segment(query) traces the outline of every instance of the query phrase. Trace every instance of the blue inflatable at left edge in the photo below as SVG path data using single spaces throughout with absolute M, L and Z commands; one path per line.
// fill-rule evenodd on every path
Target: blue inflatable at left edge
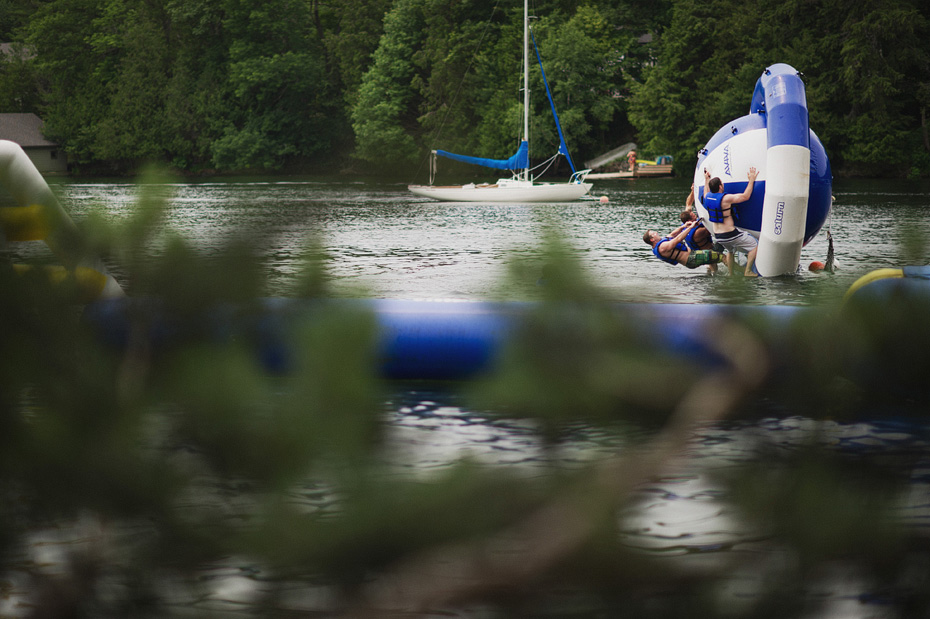
M 800 72 L 786 64 L 774 64 L 766 69 L 758 80 L 752 97 L 749 114 L 730 122 L 719 130 L 699 153 L 694 175 L 696 211 L 710 230 L 712 225 L 703 202 L 705 178 L 704 170 L 723 181 L 726 193 L 742 193 L 747 187 L 749 167 L 756 167 L 758 174 L 750 199 L 735 207 L 736 225 L 760 239 L 755 268 L 761 276 L 797 274 L 800 262 L 801 248 L 817 235 L 827 219 L 832 204 L 832 171 L 824 147 L 810 128 L 805 89 Z

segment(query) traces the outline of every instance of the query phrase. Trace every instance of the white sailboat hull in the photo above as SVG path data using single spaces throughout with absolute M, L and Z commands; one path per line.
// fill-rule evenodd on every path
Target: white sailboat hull
M 592 183 L 534 183 L 527 181 L 502 181 L 495 184 L 472 184 L 451 186 L 411 185 L 407 188 L 414 194 L 442 201 L 502 203 L 564 202 L 578 200 L 589 192 L 592 187 Z

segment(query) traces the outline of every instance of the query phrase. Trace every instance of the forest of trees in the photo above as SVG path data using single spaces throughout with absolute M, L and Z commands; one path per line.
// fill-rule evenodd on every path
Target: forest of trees
M 13 44 L 0 62 L 0 112 L 36 112 L 45 122 L 46 137 L 63 145 L 78 172 L 133 172 L 144 162 L 160 162 L 187 173 L 274 171 L 415 175 L 434 146 L 494 157 L 512 150 L 520 111 L 519 81 L 522 3 L 512 0 L 264 0 L 34 0 L 0 5 L 0 39 Z M 804 73 L 812 127 L 825 145 L 838 175 L 927 176 L 930 172 L 927 112 L 930 102 L 930 4 L 917 0 L 768 0 L 738 4 L 733 0 L 533 0 L 534 29 L 567 139 L 576 159 L 582 161 L 628 141 L 636 141 L 644 155 L 671 154 L 685 170 L 706 140 L 725 122 L 747 113 L 754 83 L 766 65 L 784 61 Z M 543 158 L 555 152 L 555 130 L 541 113 L 534 123 L 531 151 Z M 545 99 L 533 103 L 542 112 Z

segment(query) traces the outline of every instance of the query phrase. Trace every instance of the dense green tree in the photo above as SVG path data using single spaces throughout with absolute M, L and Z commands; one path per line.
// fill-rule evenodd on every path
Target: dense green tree
M 631 82 L 630 117 L 639 132 L 643 149 L 648 152 L 672 154 L 677 162 L 692 162 L 698 150 L 725 122 L 747 113 L 753 85 L 760 72 L 745 59 L 754 42 L 739 28 L 756 28 L 750 24 L 758 23 L 757 5 L 742 5 L 726 0 L 710 3 L 693 0 L 679 0 L 673 4 L 670 23 L 659 39 L 659 55 L 657 64 L 644 70 L 642 81 Z
M 747 113 L 752 86 L 766 65 L 780 61 L 793 65 L 804 74 L 812 125 L 839 170 L 869 173 L 914 168 L 930 169 L 924 117 L 930 73 L 927 8 L 910 0 L 868 0 L 852 6 L 833 0 L 758 3 L 742 6 L 728 0 L 709 2 L 675 1 L 669 26 L 661 38 L 658 64 L 644 73 L 644 79 L 634 83 L 631 116 L 648 150 L 674 153 L 680 162 L 693 160 L 693 154 L 724 122 Z
M 147 2 L 52 0 L 35 13 L 26 30 L 26 42 L 35 55 L 34 67 L 41 79 L 42 108 L 50 137 L 61 141 L 78 164 L 112 163 L 131 168 L 146 160 L 165 161 L 184 169 L 215 167 L 224 169 L 277 168 L 286 163 L 330 155 L 332 146 L 350 132 L 339 96 L 339 78 L 332 71 L 324 44 L 326 21 L 317 3 L 286 1 L 258 4 L 231 1 L 222 3 L 151 0 Z
M 566 140 L 576 152 L 588 145 L 608 128 L 621 108 L 614 86 L 620 79 L 620 47 L 613 26 L 602 13 L 590 6 L 582 6 L 564 25 L 548 27 L 554 20 L 550 18 L 541 18 L 539 27 L 534 28 L 538 45 L 543 53 L 544 66 Z M 557 147 L 559 138 L 549 129 L 550 143 Z M 538 79 L 536 90 L 543 90 Z
M 360 87 L 358 101 L 352 112 L 353 126 L 357 142 L 356 156 L 362 160 L 384 166 L 413 161 L 417 156 L 416 148 L 410 133 L 415 127 L 415 93 L 412 84 L 416 78 L 416 68 L 411 59 L 419 50 L 423 34 L 423 5 L 426 0 L 398 0 L 385 18 L 384 33 L 379 46 L 374 54 L 371 68 L 364 76 Z
M 165 153 L 167 120 L 166 116 L 165 95 L 172 63 L 168 19 L 160 2 L 115 1 L 104 4 L 104 13 L 92 23 L 88 41 L 101 60 L 93 70 L 106 76 L 106 113 L 92 129 L 96 135 L 93 144 L 93 158 L 117 161 L 161 160 Z
M 232 90 L 228 80 L 231 36 L 224 26 L 228 8 L 222 3 L 190 0 L 168 0 L 166 6 L 171 18 L 172 36 L 175 54 L 166 97 L 169 146 L 168 150 L 172 155 L 171 163 L 182 169 L 213 168 L 213 146 L 229 125 L 227 118 L 234 105 Z
M 230 41 L 228 80 L 235 105 L 230 109 L 223 135 L 213 144 L 214 160 L 218 167 L 230 169 L 256 167 L 269 169 L 279 167 L 289 157 L 303 157 L 326 149 L 330 142 L 332 122 L 327 120 L 329 109 L 337 110 L 334 93 L 327 88 L 322 42 L 317 39 L 309 3 L 291 0 L 278 0 L 259 5 L 249 2 L 227 2 L 227 13 L 224 25 Z
M 71 161 L 80 162 L 92 160 L 94 156 L 95 136 L 92 128 L 108 113 L 107 82 L 116 69 L 106 70 L 101 48 L 91 45 L 91 26 L 101 15 L 99 3 L 92 0 L 57 0 L 43 5 L 36 11 L 27 28 L 26 43 L 35 55 L 35 66 L 40 78 L 40 95 L 44 101 L 43 110 L 46 134 L 49 138 L 60 142 L 67 150 Z
M 516 116 L 504 127 L 500 120 L 519 99 L 519 61 L 516 32 L 511 32 L 505 37 L 501 32 L 511 23 L 504 13 L 485 1 L 453 2 L 439 0 L 431 3 L 426 15 L 428 38 L 421 53 L 417 55 L 418 68 L 422 76 L 417 85 L 421 97 L 418 121 L 419 130 L 428 146 L 458 151 L 467 150 L 499 156 L 508 149 L 514 149 L 520 126 Z M 482 122 L 494 118 L 499 122 L 488 132 L 483 131 Z M 503 90 L 502 102 L 496 99 Z
M 0 4 L 0 32 L 17 44 L 0 61 L 0 111 L 39 111 L 49 137 L 65 146 L 70 160 L 85 168 L 131 169 L 148 160 L 164 161 L 184 171 L 274 169 L 315 161 L 337 166 L 351 150 L 358 160 L 407 172 L 433 147 L 497 157 L 512 153 L 521 132 L 522 3 L 487 0 L 349 0 L 334 5 L 317 0 L 276 0 L 258 5 L 240 0 L 34 0 Z M 812 124 L 841 173 L 927 173 L 930 169 L 930 7 L 917 0 L 865 0 L 851 7 L 839 0 L 767 0 L 746 5 L 730 0 L 603 0 L 534 0 L 534 28 L 565 134 L 575 158 L 580 160 L 627 141 L 638 141 L 644 154 L 673 154 L 682 167 L 721 125 L 746 113 L 753 84 L 767 64 L 786 61 L 804 73 Z M 535 162 L 552 154 L 556 140 L 538 73 L 532 72 L 531 151 Z
M 14 43 L 6 54 L 0 54 L 0 110 L 7 112 L 38 112 L 41 101 L 38 88 L 38 75 L 29 51 L 19 43 Z
M 393 0 L 344 0 L 329 7 L 333 14 L 334 26 L 326 31 L 325 42 L 329 54 L 338 68 L 338 73 L 341 79 L 346 105 L 350 107 L 355 103 L 364 73 L 371 64 L 371 57 L 378 45 L 382 32 L 384 17 L 391 6 Z
M 846 92 L 844 111 L 848 125 L 844 135 L 847 146 L 840 153 L 844 160 L 869 166 L 884 166 L 905 167 L 926 145 L 922 139 L 919 108 L 926 109 L 926 93 L 930 83 L 930 30 L 925 3 L 923 15 L 912 0 L 871 0 L 857 3 L 846 12 L 842 30 L 845 34 L 840 50 L 841 66 L 840 79 Z M 925 170 L 930 156 L 926 149 L 923 154 Z
M 426 32 L 399 45 L 400 37 L 385 33 L 354 112 L 359 157 L 374 161 L 402 145 L 406 157 L 412 136 L 424 151 L 436 147 L 501 158 L 513 152 L 522 133 L 523 100 L 522 96 L 523 4 L 504 5 L 480 0 L 460 2 L 424 0 L 422 12 Z M 624 3 L 609 3 L 596 8 L 581 2 L 533 2 L 535 31 L 565 135 L 575 153 L 603 148 L 627 121 L 623 115 L 623 92 L 618 88 L 628 51 L 633 49 L 647 25 L 620 28 L 617 23 L 630 7 Z M 556 153 L 558 138 L 532 51 L 531 152 L 536 162 Z M 394 10 L 409 9 L 408 2 L 397 2 Z M 410 109 L 417 109 L 416 122 L 411 123 Z M 640 70 L 631 62 L 632 72 Z
M 16 34 L 29 19 L 41 0 L 0 0 L 0 41 L 6 42 L 14 40 Z

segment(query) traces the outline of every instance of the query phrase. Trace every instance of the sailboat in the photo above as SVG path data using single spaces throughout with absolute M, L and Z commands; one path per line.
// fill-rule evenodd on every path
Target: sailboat
M 524 101 L 523 136 L 516 153 L 508 159 L 489 159 L 456 154 L 440 150 L 431 151 L 430 185 L 411 185 L 407 188 L 414 194 L 444 201 L 487 202 L 563 202 L 577 200 L 589 192 L 593 184 L 583 182 L 590 170 L 576 171 L 566 145 L 538 50 L 533 42 L 560 141 L 558 154 L 565 155 L 573 173 L 567 183 L 540 183 L 533 180 L 529 162 L 529 46 L 531 34 L 529 25 L 528 0 L 524 0 L 524 32 L 523 83 Z M 472 184 L 445 186 L 432 185 L 437 156 L 491 168 L 512 171 L 512 177 L 500 179 L 494 184 Z

